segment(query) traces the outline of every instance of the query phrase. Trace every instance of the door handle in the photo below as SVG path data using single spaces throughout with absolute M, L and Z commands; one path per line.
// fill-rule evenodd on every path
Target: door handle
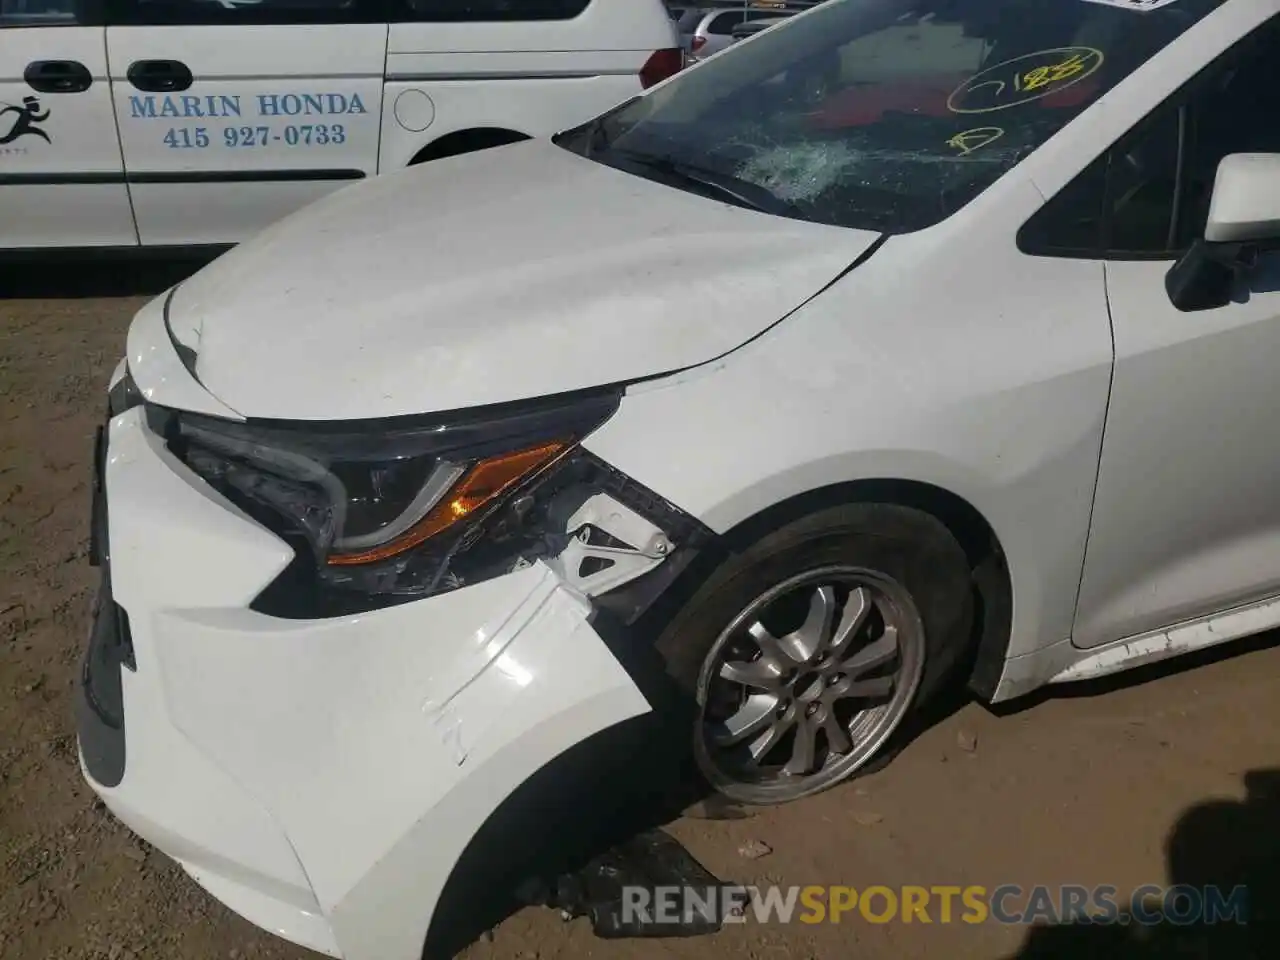
M 69 60 L 43 60 L 29 63 L 23 73 L 24 82 L 34 90 L 44 93 L 78 93 L 89 89 L 92 83 L 92 75 L 86 66 L 80 62 Z
M 170 60 L 140 60 L 129 65 L 126 75 L 130 83 L 141 91 L 165 93 L 186 90 L 192 85 L 194 79 L 191 70 L 182 62 Z

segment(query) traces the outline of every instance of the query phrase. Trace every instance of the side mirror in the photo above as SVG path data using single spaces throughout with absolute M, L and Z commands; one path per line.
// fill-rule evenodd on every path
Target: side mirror
M 1216 173 L 1204 237 L 1208 243 L 1242 243 L 1280 240 L 1280 154 L 1231 154 L 1222 159 Z
M 1196 241 L 1166 274 L 1166 291 L 1175 307 L 1182 311 L 1213 309 L 1229 304 L 1233 285 L 1242 273 L 1252 266 L 1259 250 L 1280 247 L 1280 154 L 1234 154 L 1224 157 L 1217 168 L 1203 240 Z

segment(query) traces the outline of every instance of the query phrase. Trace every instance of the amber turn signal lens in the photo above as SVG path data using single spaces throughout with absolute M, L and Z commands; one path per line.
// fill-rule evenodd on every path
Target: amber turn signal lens
M 384 560 L 416 547 L 499 497 L 510 488 L 552 462 L 569 447 L 568 441 L 556 441 L 531 448 L 478 461 L 455 485 L 418 523 L 388 543 L 355 553 L 332 555 L 327 561 L 329 565 L 360 565 Z

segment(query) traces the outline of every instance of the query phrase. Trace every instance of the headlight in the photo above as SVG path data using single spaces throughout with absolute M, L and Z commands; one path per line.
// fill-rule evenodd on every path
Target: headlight
M 296 558 L 290 569 L 255 601 L 254 608 L 273 615 L 311 618 L 351 613 L 427 596 L 504 573 L 563 550 L 570 535 L 564 524 L 588 497 L 610 485 L 609 469 L 580 448 L 580 441 L 615 412 L 620 398 L 613 392 L 511 409 L 479 420 L 473 414 L 413 422 L 286 424 L 275 421 L 236 422 L 152 407 L 147 418 L 175 455 L 229 499 L 294 546 Z

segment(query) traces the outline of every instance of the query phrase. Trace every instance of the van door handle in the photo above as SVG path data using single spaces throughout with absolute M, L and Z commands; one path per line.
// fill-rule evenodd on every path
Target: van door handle
M 29 63 L 24 71 L 23 78 L 25 83 L 34 90 L 44 93 L 78 93 L 89 89 L 92 83 L 92 75 L 86 66 L 80 62 L 69 60 L 43 60 Z
M 170 60 L 141 60 L 133 63 L 127 68 L 126 77 L 135 88 L 143 91 L 165 93 L 186 90 L 193 84 L 193 76 L 191 70 L 182 62 Z

